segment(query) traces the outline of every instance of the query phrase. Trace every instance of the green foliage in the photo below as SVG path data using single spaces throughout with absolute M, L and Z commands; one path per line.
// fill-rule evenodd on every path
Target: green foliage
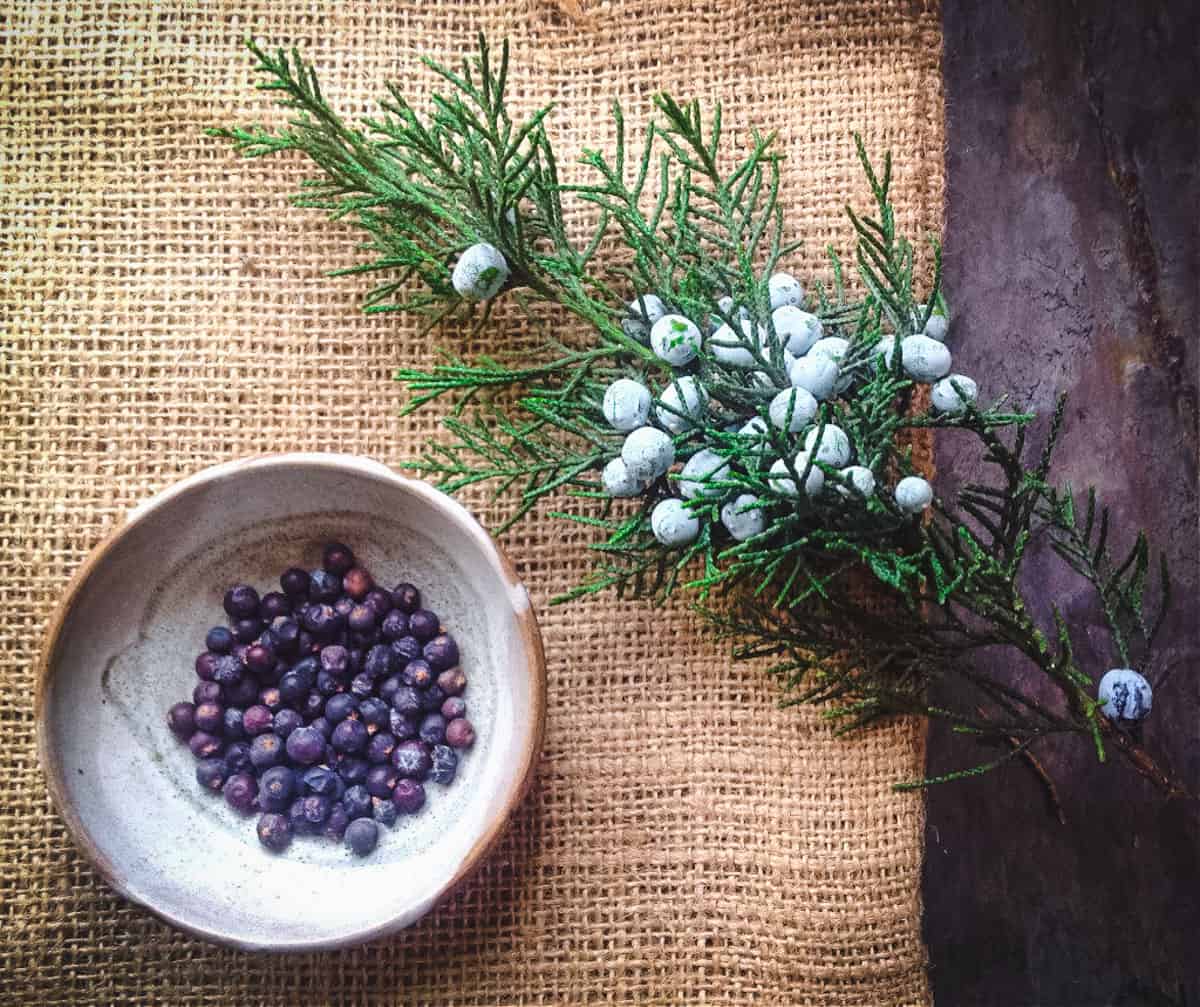
M 754 132 L 736 161 L 724 151 L 720 106 L 705 120 L 699 105 L 660 95 L 641 150 L 631 149 L 621 108 L 614 104 L 614 153 L 582 152 L 586 183 L 564 182 L 544 128 L 549 106 L 514 124 L 506 108 L 507 44 L 497 57 L 481 37 L 478 56 L 453 70 L 428 62 L 447 87 L 423 116 L 390 84 L 379 116 L 350 127 L 324 101 L 314 71 L 296 54 L 268 54 L 251 43 L 264 90 L 277 93 L 292 114 L 286 127 L 214 130 L 249 157 L 299 150 L 322 171 L 295 200 L 362 228 L 368 261 L 342 270 L 382 275 L 365 310 L 416 312 L 432 326 L 459 315 L 483 325 L 490 310 L 459 298 L 449 280 L 454 261 L 470 245 L 487 241 L 502 252 L 511 270 L 505 292 L 525 304 L 545 301 L 582 321 L 590 338 L 581 344 L 549 339 L 537 359 L 447 357 L 430 369 L 402 368 L 396 376 L 411 392 L 409 412 L 446 398 L 445 437 L 431 441 L 414 467 L 451 493 L 484 483 L 514 506 L 500 531 L 538 507 L 595 531 L 593 574 L 560 601 L 604 590 L 659 601 L 682 589 L 715 608 L 707 614 L 734 643 L 736 658 L 767 659 L 791 702 L 817 703 L 845 731 L 900 713 L 940 719 L 988 744 L 1008 744 L 1005 756 L 925 783 L 962 778 L 992 769 L 1053 734 L 1090 736 L 1101 759 L 1114 730 L 1094 700 L 1094 681 L 1104 669 L 1079 667 L 1063 614 L 1042 612 L 1048 634 L 1025 604 L 1022 564 L 1039 537 L 1094 588 L 1122 663 L 1145 667 L 1170 594 L 1164 564 L 1156 604 L 1146 593 L 1151 552 L 1143 534 L 1119 561 L 1109 553 L 1110 516 L 1089 490 L 1081 519 L 1074 492 L 1051 481 L 1052 450 L 1064 415 L 1061 401 L 1044 450 L 1028 461 L 1025 440 L 1031 417 L 999 402 L 949 415 L 922 409 L 900 362 L 899 342 L 943 313 L 940 245 L 931 240 L 928 270 L 895 224 L 890 155 L 878 171 L 855 138 L 874 206 L 866 214 L 847 207 L 861 296 L 849 296 L 841 259 L 830 249 L 832 283 L 809 293 L 826 333 L 849 341 L 840 372 L 850 384 L 837 401 L 823 404 L 815 427 L 836 423 L 849 435 L 861 463 L 887 483 L 914 472 L 909 446 L 916 432 L 934 427 L 975 439 L 996 478 L 939 501 L 923 521 L 903 513 L 886 489 L 864 498 L 837 469 L 812 460 L 796 471 L 797 437 L 765 423 L 771 397 L 789 384 L 783 347 L 774 330 L 767 279 L 798 246 L 786 240 L 775 135 Z M 658 390 L 655 408 L 675 377 L 628 325 L 626 301 L 651 291 L 698 324 L 728 325 L 749 363 L 735 367 L 705 350 L 690 370 L 711 395 L 707 411 L 672 438 L 680 462 L 707 448 L 730 465 L 688 504 L 703 530 L 688 547 L 665 549 L 651 533 L 649 516 L 658 500 L 677 495 L 677 475 L 660 478 L 636 501 L 610 501 L 598 476 L 625 439 L 605 422 L 600 402 L 615 377 L 631 376 Z M 1023 691 L 983 669 L 975 654 L 1001 646 L 1039 670 L 1054 696 Z M 738 543 L 720 525 L 720 508 L 747 493 L 766 517 L 762 532 Z M 780 457 L 796 486 L 818 464 L 829 488 L 817 498 L 786 493 L 768 467 Z M 592 207 L 591 227 L 580 242 L 567 230 L 565 200 Z M 954 682 L 955 709 L 931 704 L 931 685 Z M 754 415 L 764 420 L 759 430 L 742 427 Z

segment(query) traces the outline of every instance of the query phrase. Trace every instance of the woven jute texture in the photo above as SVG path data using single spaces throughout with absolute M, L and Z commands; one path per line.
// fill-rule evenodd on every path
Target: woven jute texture
M 416 54 L 455 59 L 472 48 L 477 30 L 513 40 L 512 105 L 522 112 L 554 99 L 553 138 L 568 167 L 581 148 L 611 146 L 610 100 L 621 98 L 631 123 L 644 120 L 656 89 L 723 102 L 732 142 L 744 145 L 752 125 L 781 130 L 788 214 L 805 247 L 792 266 L 802 275 L 824 275 L 824 246 L 850 247 L 842 205 L 867 199 L 849 133 L 861 129 L 870 151 L 895 150 L 902 223 L 911 233 L 937 229 L 942 195 L 940 37 L 935 6 L 882 1 L 619 0 L 475 5 L 464 0 L 375 4 L 305 0 L 10 4 L 0 23 L 3 102 L 3 357 L 0 546 L 0 1002 L 49 1005 L 464 1004 L 530 1003 L 909 1004 L 927 1000 L 919 922 L 921 800 L 889 789 L 922 771 L 921 729 L 903 722 L 840 741 L 813 711 L 777 709 L 777 691 L 755 669 L 737 667 L 682 607 L 661 612 L 604 598 L 548 609 L 545 601 L 586 574 L 585 536 L 547 518 L 528 521 L 505 541 L 538 605 L 549 658 L 550 713 L 539 778 L 502 842 L 471 881 L 410 932 L 357 950 L 292 957 L 233 953 L 179 934 L 113 895 L 79 856 L 49 803 L 33 749 L 32 668 L 49 612 L 84 555 L 139 500 L 204 465 L 264 451 L 344 450 L 399 464 L 436 425 L 433 411 L 401 421 L 394 367 L 431 361 L 434 345 L 402 317 L 362 315 L 362 282 L 323 274 L 355 260 L 354 232 L 284 202 L 308 170 L 297 158 L 247 163 L 201 132 L 208 125 L 271 120 L 280 113 L 254 91 L 243 36 L 302 47 L 324 71 L 327 95 L 349 113 L 364 113 L 386 77 L 421 96 L 434 82 Z M 519 324 L 493 327 L 467 350 L 532 345 L 539 335 Z M 480 497 L 471 502 L 485 521 L 497 512 Z

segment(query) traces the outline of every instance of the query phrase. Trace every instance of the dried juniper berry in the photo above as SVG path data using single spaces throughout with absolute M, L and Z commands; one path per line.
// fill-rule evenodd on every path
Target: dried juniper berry
M 316 826 L 320 826 L 326 821 L 332 807 L 332 802 L 329 797 L 313 795 L 303 798 L 303 814 L 306 821 L 312 827 L 312 831 L 316 831 Z
M 272 727 L 275 733 L 285 740 L 295 729 L 304 725 L 304 720 L 301 714 L 291 709 L 284 708 L 274 715 Z
M 259 704 L 268 708 L 272 713 L 277 712 L 283 708 L 283 701 L 278 687 L 272 686 L 268 686 L 259 690 L 258 697 Z
M 279 813 L 267 813 L 260 817 L 256 829 L 258 837 L 263 846 L 275 852 L 280 852 L 288 847 L 292 839 L 292 830 L 288 819 Z
M 279 681 L 278 689 L 281 699 L 286 706 L 297 706 L 306 698 L 308 691 L 308 687 L 294 671 L 288 671 Z
M 423 656 L 425 660 L 435 672 L 442 672 L 458 664 L 459 658 L 459 648 L 452 636 L 441 634 L 426 642 L 423 649 Z
M 291 567 L 280 576 L 280 585 L 284 594 L 293 599 L 307 595 L 309 583 L 309 576 L 306 570 L 296 567 Z
M 277 618 L 290 615 L 292 608 L 292 603 L 285 594 L 278 592 L 270 592 L 261 597 L 258 613 L 259 617 L 268 623 Z
M 301 630 L 299 624 L 292 618 L 276 619 L 272 626 L 272 632 L 274 636 L 276 653 L 284 655 L 292 655 L 297 653 Z
M 229 704 L 242 708 L 252 705 L 258 700 L 259 688 L 256 682 L 248 677 L 244 677 L 241 681 L 232 686 L 227 687 L 222 690 Z
M 409 583 L 400 583 L 391 591 L 391 598 L 393 606 L 408 615 L 419 609 L 421 601 L 420 591 L 413 585 Z
M 330 542 L 323 548 L 322 564 L 325 571 L 340 578 L 346 574 L 355 564 L 355 557 L 349 546 L 338 542 Z
M 186 702 L 180 702 L 175 704 L 168 710 L 167 723 L 170 730 L 180 739 L 186 741 L 196 729 L 195 715 L 196 705 Z
M 255 676 L 260 676 L 272 672 L 276 663 L 276 657 L 272 648 L 260 642 L 251 645 L 246 652 L 245 663 L 246 668 Z
M 215 735 L 208 732 L 196 730 L 188 740 L 188 748 L 197 759 L 205 759 L 213 756 L 222 749 L 222 740 Z
M 387 677 L 388 675 L 393 674 L 396 668 L 396 658 L 390 647 L 384 643 L 374 646 L 367 652 L 364 663 L 363 672 L 373 680 Z
M 374 690 L 374 680 L 363 672 L 352 679 L 350 685 L 350 692 L 357 697 L 361 699 L 365 698 L 373 694 Z
M 351 818 L 357 818 L 370 814 L 372 798 L 365 786 L 359 784 L 348 787 L 342 797 L 341 803 Z
M 429 713 L 438 712 L 442 703 L 446 697 L 444 692 L 435 684 L 430 686 L 421 693 L 422 707 L 423 711 Z
M 451 783 L 455 777 L 458 763 L 458 757 L 454 750 L 446 745 L 439 744 L 433 746 L 430 754 L 432 766 L 428 778 L 440 784 L 447 785 Z
M 365 756 L 368 762 L 374 764 L 384 764 L 389 762 L 391 754 L 397 743 L 395 736 L 387 732 L 380 732 L 372 736 L 367 744 Z
M 239 740 L 245 737 L 243 725 L 243 711 L 235 707 L 228 707 L 223 713 L 222 736 L 229 740 Z
M 223 601 L 223 607 L 230 618 L 235 620 L 247 618 L 256 615 L 260 604 L 260 598 L 257 591 L 253 587 L 243 584 L 233 586 L 226 591 Z
M 350 655 L 348 650 L 343 646 L 332 644 L 322 648 L 319 657 L 320 669 L 334 676 L 343 677 L 350 671 Z
M 420 658 L 407 663 L 402 673 L 402 680 L 408 685 L 418 689 L 424 689 L 433 682 L 433 674 L 429 664 Z
M 398 744 L 392 754 L 392 765 L 398 774 L 403 777 L 414 779 L 419 781 L 425 779 L 431 769 L 431 759 L 428 746 L 423 741 L 409 740 Z
M 327 838 L 338 840 L 342 839 L 351 818 L 341 805 L 335 805 L 331 809 L 327 818 L 321 830 L 321 834 Z
M 379 698 L 385 703 L 390 705 L 396 692 L 403 684 L 401 679 L 397 675 L 393 675 L 386 678 L 378 684 L 376 690 Z
M 286 815 L 294 835 L 307 835 L 312 833 L 312 827 L 305 816 L 304 797 L 296 797 L 288 807 Z
M 282 761 L 284 753 L 284 741 L 278 736 L 272 732 L 256 735 L 250 743 L 250 756 L 252 764 L 257 770 L 261 771 L 277 765 Z
M 425 790 L 421 783 L 413 779 L 401 779 L 393 789 L 391 796 L 392 803 L 398 812 L 404 814 L 414 814 L 422 808 L 425 802 Z
M 233 686 L 242 680 L 244 670 L 240 659 L 232 655 L 224 655 L 216 658 L 213 663 L 212 680 L 223 686 Z
M 278 652 L 278 638 L 272 626 L 268 625 L 261 633 L 257 643 L 270 651 L 273 659 L 270 668 L 265 669 L 262 674 L 273 669 L 280 655 Z
M 310 721 L 322 716 L 327 699 L 318 689 L 312 689 L 305 696 L 299 707 L 300 712 L 306 721 Z
M 314 730 L 318 731 L 327 742 L 332 733 L 333 725 L 328 719 L 323 716 L 319 716 L 311 721 L 308 726 Z
M 394 709 L 389 714 L 389 731 L 396 737 L 398 741 L 416 738 L 419 722 L 417 713 L 403 713 Z
M 260 704 L 256 704 L 245 709 L 242 718 L 242 724 L 244 732 L 251 737 L 270 731 L 273 726 L 274 716 L 269 708 Z
M 346 632 L 346 645 L 354 650 L 365 651 L 380 642 L 381 637 L 377 627 L 365 632 Z M 362 670 L 362 663 L 360 659 L 358 670 Z
M 390 641 L 397 640 L 409 634 L 408 616 L 399 610 L 392 610 L 385 616 L 381 625 L 381 634 Z
M 302 793 L 335 798 L 339 798 L 344 791 L 344 784 L 335 771 L 323 766 L 314 766 L 304 771 L 300 776 Z
M 410 614 L 409 623 L 410 634 L 423 644 L 436 636 L 440 629 L 440 618 L 433 612 L 422 608 Z
M 421 693 L 415 688 L 408 685 L 402 685 L 392 694 L 391 705 L 394 710 L 403 714 L 418 714 L 422 709 Z
M 347 627 L 351 632 L 360 634 L 368 633 L 376 628 L 376 614 L 373 608 L 364 604 L 358 604 L 351 609 L 347 617 Z
M 205 651 L 198 655 L 194 663 L 194 667 L 197 677 L 203 681 L 213 681 L 216 662 L 226 655 L 221 654 L 210 651 Z
M 412 660 L 422 658 L 422 644 L 410 635 L 392 641 L 391 647 L 400 665 L 404 665 Z
M 318 570 L 311 573 L 308 591 L 309 601 L 332 605 L 342 594 L 340 577 L 323 570 Z
M 324 755 L 326 746 L 325 739 L 321 733 L 310 726 L 298 728 L 289 735 L 286 744 L 286 752 L 292 762 L 301 765 L 312 765 L 320 761 Z
M 383 798 L 388 797 L 400 778 L 400 774 L 395 768 L 385 765 L 376 765 L 369 768 L 364 781 L 364 785 L 369 793 L 373 796 Z
M 346 683 L 341 679 L 323 670 L 318 673 L 316 684 L 316 691 L 326 697 L 331 696 L 346 689 Z
M 330 605 L 315 603 L 307 606 L 303 609 L 300 619 L 302 627 L 316 638 L 326 639 L 332 636 L 338 631 L 340 617 Z
M 250 747 L 247 741 L 235 741 L 226 745 L 222 754 L 230 773 L 243 773 L 252 771 L 252 763 L 250 759 Z
M 306 656 L 312 654 L 319 648 L 313 635 L 306 630 L 301 628 L 298 634 L 297 645 L 297 655 Z
M 240 643 L 248 645 L 257 639 L 264 627 L 262 620 L 256 616 L 237 620 L 233 626 L 233 633 L 236 640 Z
M 359 720 L 348 718 L 337 724 L 334 728 L 330 741 L 336 751 L 351 754 L 362 752 L 366 747 L 369 737 L 366 726 Z
M 298 660 L 289 671 L 301 679 L 306 688 L 312 688 L 315 684 L 316 676 L 321 668 L 320 657 L 311 655 Z
M 195 705 L 207 702 L 221 702 L 225 693 L 220 685 L 211 681 L 201 681 L 194 687 L 192 697 Z
M 196 766 L 195 773 L 198 783 L 204 788 L 215 792 L 220 791 L 228 775 L 228 771 L 225 761 L 217 756 L 200 759 Z
M 455 748 L 466 748 L 471 746 L 475 739 L 475 732 L 470 722 L 464 718 L 456 718 L 447 724 L 445 730 L 445 739 L 447 744 Z
M 450 696 L 458 696 L 465 690 L 467 683 L 465 674 L 460 667 L 451 667 L 441 672 L 437 677 L 437 684 L 444 694 Z
M 332 606 L 335 612 L 341 617 L 343 626 L 348 626 L 349 616 L 354 609 L 356 604 L 353 599 L 346 595 L 340 595 Z
M 339 693 L 328 698 L 325 703 L 324 716 L 331 724 L 335 725 L 349 717 L 357 717 L 359 701 L 357 697 L 349 693 Z
M 205 636 L 205 645 L 207 650 L 216 654 L 225 654 L 229 653 L 235 642 L 232 632 L 224 626 L 213 626 Z
M 430 713 L 421 720 L 418 732 L 420 739 L 430 746 L 441 744 L 445 738 L 446 722 L 440 713 Z
M 369 855 L 376 848 L 378 841 L 378 826 L 374 820 L 369 818 L 360 818 L 350 822 L 345 831 L 345 843 L 348 849 L 355 855 L 360 857 Z
M 360 567 L 353 567 L 344 574 L 342 582 L 342 589 L 348 596 L 358 602 L 362 601 L 374 586 L 373 579 L 368 571 Z
M 398 815 L 395 805 L 391 797 L 386 798 L 371 798 L 370 814 L 372 818 L 382 826 L 391 827 L 395 825 Z
M 363 758 L 353 755 L 339 755 L 335 762 L 336 770 L 347 787 L 364 783 L 370 764 Z
M 441 714 L 445 717 L 448 722 L 454 719 L 465 717 L 467 710 L 467 705 L 465 701 L 461 696 L 451 695 L 444 700 L 440 709 Z
M 377 696 L 368 696 L 360 701 L 359 708 L 359 719 L 370 729 L 383 730 L 388 726 L 390 709 L 387 703 Z
M 226 780 L 222 789 L 226 801 L 231 807 L 240 812 L 247 813 L 254 809 L 258 791 L 258 783 L 254 776 L 247 773 L 235 773 Z
M 393 607 L 392 597 L 389 591 L 377 587 L 370 589 L 362 602 L 375 611 L 378 620 L 382 620 Z
M 264 810 L 280 812 L 287 808 L 296 795 L 297 785 L 296 776 L 292 769 L 284 766 L 277 766 L 266 770 L 259 778 L 259 801 Z

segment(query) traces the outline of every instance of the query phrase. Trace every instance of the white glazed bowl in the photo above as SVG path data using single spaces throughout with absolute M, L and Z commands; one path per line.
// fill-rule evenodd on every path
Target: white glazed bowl
M 82 851 L 117 891 L 174 925 L 213 941 L 248 949 L 303 950 L 359 944 L 412 924 L 453 888 L 481 859 L 526 791 L 541 743 L 545 706 L 544 661 L 539 631 L 525 590 L 496 544 L 461 505 L 425 484 L 404 478 L 372 460 L 329 454 L 284 454 L 219 465 L 184 480 L 143 504 L 91 555 L 72 581 L 48 629 L 36 690 L 39 753 L 52 797 Z M 355 859 L 339 842 L 299 837 L 283 855 L 270 854 L 257 840 L 254 816 L 240 816 L 194 781 L 194 758 L 166 727 L 165 712 L 172 703 L 189 698 L 196 679 L 192 667 L 208 627 L 223 621 L 222 596 L 227 586 L 240 580 L 270 591 L 287 566 L 317 567 L 325 540 L 345 541 L 385 586 L 411 580 L 459 643 L 468 684 L 465 696 L 477 737 L 451 786 L 429 785 L 426 809 L 384 831 L 373 855 Z

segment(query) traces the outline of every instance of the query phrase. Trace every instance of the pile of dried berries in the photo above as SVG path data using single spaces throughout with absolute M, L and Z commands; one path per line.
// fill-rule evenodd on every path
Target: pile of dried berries
M 231 625 L 211 628 L 194 666 L 199 680 L 191 702 L 179 702 L 168 710 L 167 725 L 197 758 L 196 777 L 202 788 L 222 793 L 230 806 L 243 813 L 261 812 L 257 830 L 261 844 L 276 852 L 285 849 L 295 835 L 320 835 L 344 842 L 355 855 L 367 855 L 378 845 L 378 823 L 391 826 L 400 815 L 417 813 L 425 803 L 424 781 L 451 784 L 457 771 L 458 750 L 470 747 L 475 737 L 462 694 L 467 686 L 455 640 L 442 629 L 438 615 L 421 607 L 420 591 L 406 582 L 389 591 L 378 586 L 346 545 L 326 545 L 321 570 L 287 569 L 280 577 L 281 590 L 260 596 L 254 588 L 240 583 L 227 590 L 223 603 Z

